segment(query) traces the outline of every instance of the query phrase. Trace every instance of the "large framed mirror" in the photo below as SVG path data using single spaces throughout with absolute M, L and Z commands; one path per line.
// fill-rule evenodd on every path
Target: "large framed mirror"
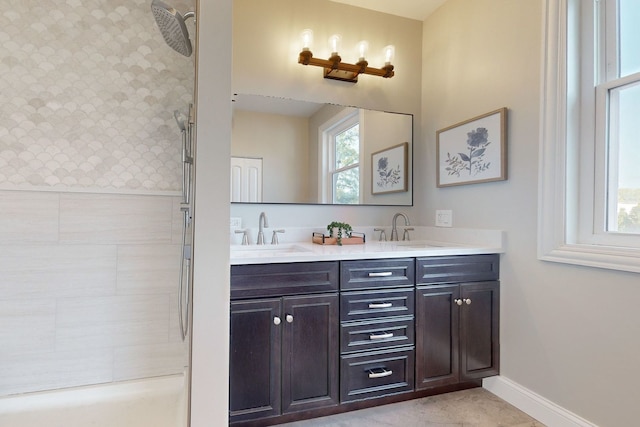
M 413 116 L 408 114 L 377 111 L 353 107 L 247 94 L 235 94 L 233 102 L 233 113 L 231 155 L 231 203 L 337 204 L 411 206 L 413 202 L 412 179 Z

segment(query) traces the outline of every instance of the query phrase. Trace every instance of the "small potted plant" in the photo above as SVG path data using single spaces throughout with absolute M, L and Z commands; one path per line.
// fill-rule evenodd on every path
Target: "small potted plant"
M 329 233 L 329 237 L 332 238 L 334 237 L 334 229 L 336 232 L 337 245 L 342 245 L 342 237 L 351 237 L 352 232 L 352 228 L 350 224 L 342 222 L 333 221 L 326 227 Z

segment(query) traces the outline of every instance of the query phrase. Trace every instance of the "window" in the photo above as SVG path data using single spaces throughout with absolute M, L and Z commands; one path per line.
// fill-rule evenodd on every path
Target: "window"
M 604 164 L 604 168 L 596 169 L 596 180 L 604 182 L 602 193 L 596 193 L 596 199 L 604 205 L 601 230 L 604 234 L 611 234 L 610 241 L 617 234 L 640 234 L 640 169 L 638 165 L 640 161 L 640 124 L 637 119 L 640 115 L 640 32 L 637 23 L 640 18 L 640 3 L 636 0 L 608 0 L 596 10 L 596 22 L 600 22 L 601 29 L 595 33 L 600 34 L 604 40 L 595 43 L 603 48 L 596 50 L 596 61 L 601 64 L 594 85 L 596 89 L 596 122 L 599 130 L 596 134 L 596 163 Z M 616 240 L 611 242 L 622 246 L 635 245 L 631 238 L 626 243 L 623 236 L 616 236 Z
M 640 26 L 640 3 L 636 0 L 546 0 L 545 5 L 545 46 L 540 167 L 539 259 L 640 272 L 640 157 Z
M 339 115 L 323 126 L 321 131 L 323 144 L 323 191 L 323 202 L 338 204 L 359 204 L 361 195 L 360 188 L 360 175 L 361 153 L 359 116 L 358 111 Z

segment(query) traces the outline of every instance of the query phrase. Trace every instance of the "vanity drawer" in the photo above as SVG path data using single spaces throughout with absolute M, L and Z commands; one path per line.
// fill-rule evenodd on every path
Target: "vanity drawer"
M 416 278 L 418 284 L 445 283 L 454 283 L 476 281 L 493 281 L 498 280 L 499 274 L 499 254 L 489 254 L 487 255 L 464 255 L 445 257 L 434 257 L 420 258 L 416 259 Z
M 414 345 L 414 316 L 406 316 L 404 317 L 396 317 L 392 319 L 385 319 L 362 322 L 341 323 L 341 353 L 363 351 L 407 345 Z
M 393 394 L 412 391 L 414 380 L 414 347 L 381 351 L 375 351 L 341 356 L 341 402 L 345 402 L 359 400 Z
M 376 288 L 386 288 L 402 286 L 412 286 L 415 282 L 415 263 L 413 258 L 402 258 L 398 259 L 367 260 L 349 261 L 344 261 L 341 263 L 340 286 L 341 290 Z
M 309 262 L 274 264 L 262 264 L 232 265 L 230 283 L 231 299 L 236 299 L 318 293 L 325 292 L 335 292 L 338 288 L 339 266 L 338 261 L 327 261 L 323 262 Z
M 413 289 L 399 288 L 400 289 L 345 292 L 341 293 L 341 321 L 348 321 L 378 318 L 382 317 L 414 315 L 414 308 L 415 294 Z

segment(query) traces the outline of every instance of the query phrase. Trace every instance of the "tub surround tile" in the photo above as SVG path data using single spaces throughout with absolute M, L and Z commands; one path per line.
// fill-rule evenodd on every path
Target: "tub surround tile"
M 93 194 L 60 194 L 60 243 L 124 244 L 171 243 L 172 233 L 172 197 L 138 196 Z
M 108 245 L 84 245 L 62 246 L 55 245 L 37 246 L 28 246 L 0 246 L 0 299 L 27 298 L 51 298 L 108 295 L 114 294 L 116 287 L 116 246 Z
M 118 244 L 171 244 L 178 230 L 173 230 L 174 202 L 180 186 L 181 164 L 181 137 L 172 112 L 185 109 L 193 99 L 194 56 L 185 59 L 171 51 L 156 28 L 147 0 L 95 2 L 72 0 L 45 2 L 8 0 L 5 13 L 0 13 L 0 43 L 3 48 L 0 66 L 0 279 L 0 395 L 107 382 L 113 379 L 113 347 L 85 348 L 104 338 L 108 345 L 130 344 L 149 339 L 167 341 L 169 317 L 168 280 L 158 282 L 160 296 L 152 295 L 150 269 L 116 256 Z M 106 316 L 95 300 L 116 295 L 116 275 L 120 274 L 118 291 L 143 293 L 148 302 L 122 303 L 123 310 L 115 308 L 111 318 L 98 321 L 79 306 L 85 304 L 96 311 L 95 316 Z M 194 0 L 175 0 L 174 7 L 184 13 L 195 8 Z M 195 20 L 186 20 L 190 34 L 195 34 Z M 96 194 L 102 192 L 124 192 L 132 195 Z M 77 297 L 77 305 L 67 302 Z
M 97 384 L 112 381 L 113 354 L 109 351 L 98 351 L 85 349 L 81 351 L 44 352 L 8 356 L 0 352 L 0 395 L 7 395 L 90 384 Z
M 181 246 L 175 245 L 127 245 L 119 246 L 117 252 L 117 294 L 121 295 L 132 294 L 156 294 L 160 293 L 177 295 L 180 264 Z
M 34 300 L 0 300 L 0 332 L 1 354 L 8 355 L 36 352 L 52 352 L 55 347 L 55 324 L 56 304 L 54 299 L 36 299 Z
M 177 374 L 181 374 L 188 363 L 187 357 L 188 351 L 188 344 L 185 342 L 172 343 L 152 345 L 134 346 L 129 346 L 118 348 L 114 350 L 114 381 L 118 381 L 149 377 Z
M 56 329 L 56 349 L 74 350 L 108 348 L 138 344 L 155 344 L 168 342 L 169 332 L 169 295 L 129 295 L 106 297 L 62 299 L 58 301 L 58 305 Z
M 59 198 L 58 194 L 52 193 L 9 191 L 0 191 L 0 242 L 5 245 L 44 243 L 56 242 L 58 238 L 58 216 Z
M 0 209 L 11 214 L 0 216 L 0 248 L 0 342 L 5 344 L 0 349 L 0 395 L 43 390 L 113 381 L 114 375 L 121 379 L 182 372 L 188 352 L 180 337 L 177 313 L 177 298 L 180 245 L 172 242 L 175 234 L 173 209 L 179 209 L 178 198 L 171 196 L 104 195 L 88 193 L 61 194 L 46 192 L 0 191 Z M 13 242 L 12 228 L 26 232 L 26 240 Z M 131 346 L 141 346 L 147 350 L 127 351 Z M 68 356 L 73 361 L 68 363 L 63 358 Z

